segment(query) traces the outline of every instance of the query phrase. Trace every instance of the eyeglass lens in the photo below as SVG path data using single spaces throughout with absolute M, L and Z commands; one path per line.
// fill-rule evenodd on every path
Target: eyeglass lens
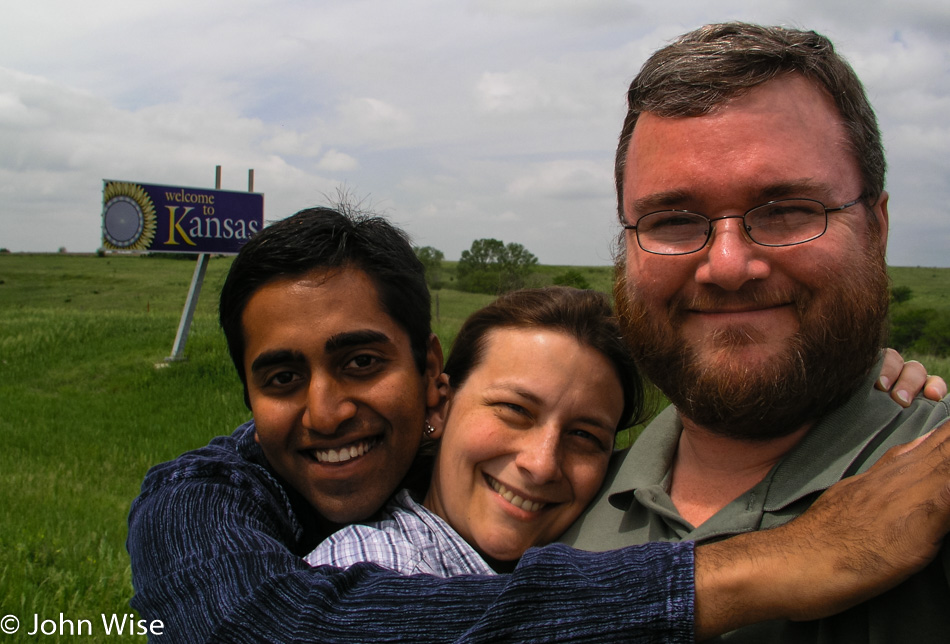
M 755 208 L 747 212 L 743 218 L 745 228 L 750 238 L 758 244 L 770 246 L 782 246 L 803 243 L 822 235 L 826 229 L 827 219 L 824 206 L 819 202 L 808 200 L 782 200 Z M 637 234 L 640 245 L 649 252 L 665 254 L 680 254 L 698 251 L 706 244 L 711 230 L 711 221 L 701 214 L 677 211 L 661 211 L 644 216 L 637 223 Z

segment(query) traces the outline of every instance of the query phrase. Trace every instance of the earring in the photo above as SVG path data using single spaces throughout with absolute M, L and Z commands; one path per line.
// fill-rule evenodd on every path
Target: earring
M 425 437 L 431 437 L 436 431 L 434 427 L 427 421 L 425 421 L 424 431 Z

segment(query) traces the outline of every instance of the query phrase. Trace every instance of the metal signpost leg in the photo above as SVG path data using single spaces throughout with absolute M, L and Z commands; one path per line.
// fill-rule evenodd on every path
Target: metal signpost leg
M 165 359 L 166 363 L 184 360 L 184 348 L 195 311 L 208 264 L 210 255 L 206 253 L 198 254 L 197 262 L 180 322 L 174 343 L 171 355 Z

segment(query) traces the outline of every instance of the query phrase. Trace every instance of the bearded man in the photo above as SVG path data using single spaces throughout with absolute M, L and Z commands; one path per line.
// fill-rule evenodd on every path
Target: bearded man
M 904 407 L 876 388 L 887 325 L 888 283 L 885 254 L 889 221 L 883 148 L 875 116 L 857 76 L 826 38 L 813 32 L 733 23 L 699 28 L 653 54 L 631 85 L 616 161 L 618 208 L 624 231 L 619 250 L 615 293 L 619 311 L 642 370 L 672 402 L 619 462 L 595 506 L 564 539 L 579 548 L 602 550 L 649 541 L 711 541 L 780 525 L 801 514 L 833 483 L 869 468 L 890 447 L 926 433 L 950 417 L 950 398 L 935 402 L 918 397 Z M 944 642 L 950 632 L 950 561 L 945 548 L 934 563 L 891 591 L 831 618 L 807 622 L 773 621 L 724 635 L 726 641 L 863 642 Z

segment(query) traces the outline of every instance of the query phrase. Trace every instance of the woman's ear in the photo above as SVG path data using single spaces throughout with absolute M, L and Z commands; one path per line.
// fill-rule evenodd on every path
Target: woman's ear
M 432 432 L 426 434 L 426 438 L 436 440 L 442 437 L 445 427 L 451 401 L 451 388 L 449 385 L 449 375 L 442 373 L 435 380 L 435 386 L 437 393 L 437 402 L 428 406 L 426 417 L 428 426 L 432 428 Z

